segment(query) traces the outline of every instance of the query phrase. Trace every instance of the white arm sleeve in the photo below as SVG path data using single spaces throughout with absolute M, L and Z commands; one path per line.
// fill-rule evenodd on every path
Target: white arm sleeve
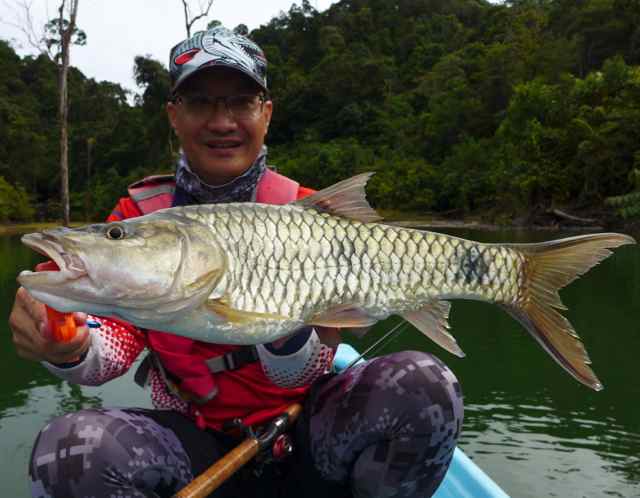
M 84 359 L 76 365 L 68 367 L 57 366 L 48 362 L 42 362 L 43 366 L 53 374 L 69 383 L 92 386 L 97 386 L 124 374 L 131 366 L 144 347 L 144 342 L 124 326 L 108 319 L 89 317 L 100 324 L 100 328 L 90 328 L 90 345 Z
M 332 349 L 322 343 L 314 329 L 300 349 L 287 355 L 279 355 L 270 351 L 263 345 L 257 345 L 258 354 L 265 375 L 274 383 L 279 386 L 288 388 L 304 386 L 309 384 L 322 375 L 328 373 L 331 369 L 334 353 Z
M 94 378 L 93 372 L 100 371 L 100 359 L 98 354 L 94 345 L 94 335 L 91 333 L 91 343 L 83 361 L 72 367 L 60 367 L 45 361 L 41 362 L 44 367 L 50 372 L 56 376 L 72 384 L 91 385 L 99 385 L 102 383 L 93 383 L 88 380 Z

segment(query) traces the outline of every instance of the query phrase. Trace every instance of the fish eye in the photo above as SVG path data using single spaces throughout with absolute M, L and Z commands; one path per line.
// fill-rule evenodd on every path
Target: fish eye
M 124 227 L 120 225 L 113 225 L 108 227 L 105 233 L 106 237 L 111 240 L 121 240 L 125 238 L 126 234 Z

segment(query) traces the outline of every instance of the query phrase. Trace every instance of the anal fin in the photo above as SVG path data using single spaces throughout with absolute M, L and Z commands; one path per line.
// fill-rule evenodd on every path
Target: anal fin
M 403 318 L 439 345 L 451 353 L 462 358 L 465 354 L 458 345 L 455 339 L 448 331 L 449 327 L 448 318 L 451 304 L 446 301 L 432 301 L 418 311 L 407 312 L 402 314 Z

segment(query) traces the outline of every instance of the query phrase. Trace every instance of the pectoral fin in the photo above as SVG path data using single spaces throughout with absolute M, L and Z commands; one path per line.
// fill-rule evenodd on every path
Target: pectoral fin
M 268 320 L 286 321 L 291 319 L 290 318 L 276 314 L 239 310 L 231 307 L 223 297 L 219 299 L 210 299 L 205 302 L 205 307 L 209 310 L 217 315 L 222 317 L 229 322 L 239 325 L 245 325 L 252 322 Z
M 354 328 L 359 329 L 372 327 L 378 320 L 365 313 L 362 309 L 349 306 L 338 306 L 330 309 L 318 315 L 314 316 L 311 320 L 307 322 L 310 325 L 338 328 Z
M 465 354 L 458 345 L 454 337 L 448 331 L 449 328 L 448 319 L 450 308 L 450 303 L 446 301 L 433 301 L 420 310 L 405 313 L 401 316 L 428 337 L 445 349 L 455 355 L 462 358 Z
M 186 287 L 190 292 L 194 292 L 206 286 L 211 282 L 218 280 L 223 274 L 223 269 L 217 268 L 200 276 L 191 282 L 187 283 Z

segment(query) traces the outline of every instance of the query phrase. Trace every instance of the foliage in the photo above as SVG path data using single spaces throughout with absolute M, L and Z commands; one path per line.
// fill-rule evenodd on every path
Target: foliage
M 305 0 L 249 34 L 264 49 L 269 61 L 269 84 L 275 106 L 269 137 L 270 161 L 305 185 L 319 188 L 361 171 L 376 171 L 368 191 L 376 205 L 395 209 L 494 213 L 503 219 L 557 206 L 604 207 L 605 199 L 636 194 L 629 177 L 640 167 L 640 3 L 630 0 L 513 0 L 501 3 L 478 0 L 343 0 L 319 13 Z M 70 175 L 75 217 L 91 216 L 103 219 L 130 181 L 147 174 L 171 171 L 178 145 L 167 122 L 164 109 L 169 90 L 168 72 L 161 62 L 140 55 L 134 60 L 134 73 L 141 92 L 132 99 L 118 84 L 89 80 L 77 70 L 70 71 Z M 0 174 L 12 185 L 22 185 L 37 206 L 44 206 L 57 196 L 56 66 L 46 57 L 18 57 L 8 43 L 0 41 L 0 128 Z M 237 25 L 236 32 L 247 33 L 246 25 Z
M 62 19 L 62 23 L 59 16 L 48 21 L 45 26 L 44 42 L 49 53 L 55 54 L 53 57 L 56 62 L 60 63 L 61 53 L 61 43 L 62 45 L 61 33 L 69 29 L 70 22 L 66 19 Z M 71 34 L 70 43 L 75 45 L 82 46 L 86 44 L 86 33 L 75 25 Z
M 6 181 L 1 175 L 0 177 L 0 222 L 12 221 L 11 222 L 27 221 L 31 220 L 34 214 L 34 209 L 31 204 L 29 196 L 22 186 L 13 186 Z
M 624 218 L 636 218 L 640 216 L 640 169 L 634 168 L 629 176 L 630 183 L 632 183 L 634 187 L 633 191 L 629 193 L 617 196 L 613 196 L 606 199 L 606 203 L 610 206 L 615 207 L 618 213 Z M 636 153 L 636 163 L 640 168 L 640 153 Z
M 89 217 L 94 220 L 101 220 L 106 218 L 113 208 L 119 198 L 125 196 L 127 191 L 127 186 L 144 176 L 143 170 L 137 169 L 131 170 L 127 175 L 123 176 L 114 168 L 111 168 L 106 171 L 100 173 L 94 180 L 91 191 Z

